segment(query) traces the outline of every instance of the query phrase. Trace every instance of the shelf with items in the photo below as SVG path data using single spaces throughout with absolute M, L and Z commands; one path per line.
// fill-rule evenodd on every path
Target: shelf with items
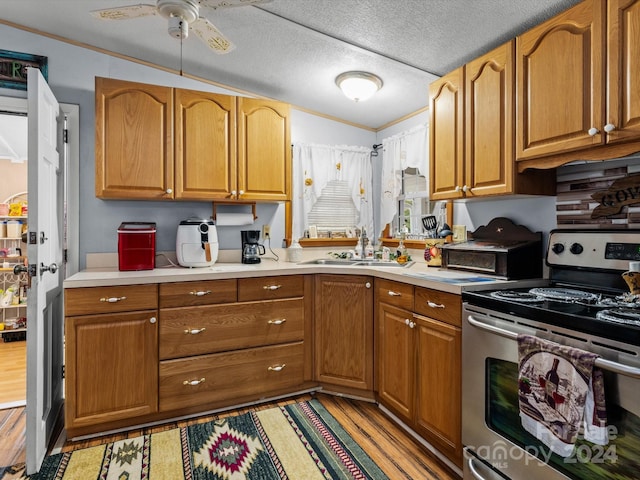
M 12 269 L 0 269 L 0 270 L 0 322 L 2 330 L 0 330 L 0 336 L 4 336 L 9 333 L 13 333 L 26 330 L 27 304 L 27 273 L 14 274 Z

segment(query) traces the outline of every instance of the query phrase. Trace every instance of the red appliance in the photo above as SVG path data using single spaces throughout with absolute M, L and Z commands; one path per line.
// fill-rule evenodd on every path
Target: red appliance
M 123 222 L 118 229 L 118 251 L 119 271 L 126 271 L 151 270 L 155 268 L 155 244 L 156 224 L 149 222 Z

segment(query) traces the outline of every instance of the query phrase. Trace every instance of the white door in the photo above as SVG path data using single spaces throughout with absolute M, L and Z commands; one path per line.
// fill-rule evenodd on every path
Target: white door
M 43 460 L 63 403 L 63 298 L 62 294 L 63 250 L 64 179 L 63 144 L 63 114 L 58 103 L 38 69 L 30 68 L 28 74 L 28 200 L 29 205 L 27 254 L 30 267 L 31 284 L 27 301 L 27 404 L 26 459 L 27 473 L 32 474 L 39 470 Z

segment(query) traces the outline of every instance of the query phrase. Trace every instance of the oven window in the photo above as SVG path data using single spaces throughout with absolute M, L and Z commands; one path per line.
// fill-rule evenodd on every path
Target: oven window
M 553 468 L 576 480 L 623 479 L 638 479 L 638 464 L 637 453 L 640 449 L 640 418 L 617 405 L 615 399 L 610 393 L 616 391 L 616 375 L 607 375 L 605 379 L 608 424 L 610 428 L 610 443 L 606 446 L 599 446 L 583 440 L 578 440 L 572 456 L 564 458 L 552 453 L 549 461 Z M 487 400 L 485 416 L 486 423 L 491 429 L 517 445 L 538 456 L 543 461 L 550 456 L 548 448 L 521 427 L 518 404 L 518 365 L 512 362 L 491 358 L 486 358 L 486 384 Z

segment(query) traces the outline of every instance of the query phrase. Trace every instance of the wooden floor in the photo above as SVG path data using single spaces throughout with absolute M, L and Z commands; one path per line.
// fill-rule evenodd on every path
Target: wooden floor
M 412 479 L 431 480 L 459 480 L 457 476 L 444 466 L 393 422 L 389 420 L 375 404 L 317 393 L 315 396 L 387 475 L 392 480 Z M 212 416 L 165 424 L 149 428 L 134 430 L 124 433 L 75 442 L 66 442 L 61 451 L 68 451 L 183 426 L 212 420 L 253 410 L 260 410 L 299 401 L 309 400 L 312 395 L 304 395 L 285 400 L 239 409 L 232 410 Z M 0 467 L 24 462 L 24 427 L 25 421 L 24 408 L 0 412 Z M 20 429 L 23 435 L 20 439 Z M 5 413 L 12 412 L 12 416 Z
M 8 405 L 13 406 L 17 403 L 24 405 L 26 397 L 26 341 L 3 342 L 0 338 L 0 410 Z

